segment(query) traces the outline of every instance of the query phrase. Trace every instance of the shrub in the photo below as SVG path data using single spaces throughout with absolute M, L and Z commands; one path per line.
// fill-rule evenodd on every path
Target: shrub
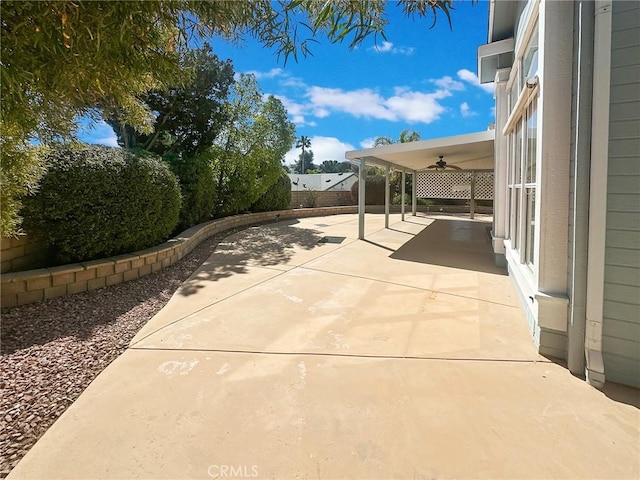
M 304 194 L 304 203 L 305 207 L 309 208 L 313 208 L 317 207 L 318 199 L 318 192 L 316 191 L 310 190 L 306 190 Z
M 281 173 L 274 184 L 252 205 L 251 210 L 254 212 L 259 212 L 283 210 L 288 209 L 291 201 L 291 182 L 286 170 L 282 169 Z
M 385 201 L 385 175 L 371 175 L 365 177 L 366 184 L 365 193 L 365 205 L 384 205 Z M 356 203 L 358 203 L 359 181 L 354 183 L 351 189 L 352 200 Z M 391 184 L 390 189 L 391 191 Z
M 177 156 L 165 157 L 173 172 L 179 179 L 182 201 L 179 220 L 178 229 L 182 230 L 211 219 L 215 208 L 216 193 L 214 173 L 209 154 L 204 154 L 189 158 L 181 158 Z
M 65 262 L 87 260 L 139 250 L 161 243 L 169 236 L 176 226 L 180 209 L 180 191 L 178 181 L 164 162 L 152 157 L 138 157 L 122 149 L 76 144 L 60 144 L 51 149 L 45 160 L 47 170 L 40 183 L 40 190 L 35 194 L 25 198 L 23 212 L 25 229 L 45 241 L 50 246 L 57 262 Z

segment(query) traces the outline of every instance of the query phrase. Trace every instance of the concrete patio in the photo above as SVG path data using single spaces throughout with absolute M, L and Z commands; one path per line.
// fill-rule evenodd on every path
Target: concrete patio
M 292 478 L 358 479 L 523 478 L 640 478 L 640 418 L 638 391 L 613 385 L 601 392 L 572 376 L 565 368 L 537 354 L 509 277 L 493 264 L 487 221 L 456 218 L 391 215 L 391 229 L 384 229 L 384 215 L 367 215 L 366 240 L 357 240 L 358 215 L 341 215 L 282 222 L 249 229 L 229 237 L 132 341 L 129 349 L 103 372 L 11 472 L 9 478 L 121 479 Z

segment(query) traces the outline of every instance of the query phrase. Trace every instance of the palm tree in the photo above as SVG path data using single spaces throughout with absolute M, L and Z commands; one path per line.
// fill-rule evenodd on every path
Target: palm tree
M 400 134 L 398 140 L 393 140 L 391 137 L 385 136 L 376 137 L 373 146 L 376 147 L 398 143 L 405 143 L 409 142 L 418 141 L 422 138 L 419 132 L 410 130 L 405 128 Z
M 302 150 L 301 161 L 302 159 L 302 171 L 299 173 L 304 174 L 304 161 L 306 149 L 310 149 L 311 147 L 311 142 L 309 137 L 303 135 L 298 138 L 296 142 L 296 148 L 301 148 Z
M 395 143 L 394 141 L 391 137 L 385 136 L 376 137 L 373 146 L 377 147 L 385 145 L 389 145 Z
M 410 130 L 408 129 L 404 129 L 400 134 L 399 138 L 398 143 L 406 143 L 411 142 L 418 141 L 422 138 L 419 132 Z

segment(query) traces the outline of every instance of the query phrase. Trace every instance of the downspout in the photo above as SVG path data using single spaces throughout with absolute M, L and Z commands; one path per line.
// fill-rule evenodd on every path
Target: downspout
M 585 345 L 586 353 L 586 378 L 589 384 L 598 387 L 603 387 L 605 380 L 604 362 L 602 355 L 602 343 L 605 251 L 606 231 L 607 191 L 609 129 L 611 47 L 612 0 L 597 0 L 595 4 L 593 80 L 590 181 L 588 245 L 587 288 Z
M 573 141 L 573 185 L 572 252 L 571 275 L 572 281 L 569 287 L 570 307 L 569 313 L 567 366 L 574 375 L 583 375 L 585 371 L 585 341 L 587 282 L 587 261 L 589 234 L 589 183 L 591 151 L 591 116 L 593 93 L 593 50 L 594 28 L 594 2 L 585 0 L 575 3 L 575 15 L 574 30 L 577 34 L 576 68 L 574 72 L 576 94 L 575 117 L 572 121 L 575 125 L 575 135 Z

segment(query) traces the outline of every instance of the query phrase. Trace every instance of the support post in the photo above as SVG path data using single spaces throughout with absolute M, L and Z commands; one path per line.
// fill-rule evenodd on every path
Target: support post
M 412 216 L 416 216 L 417 212 L 417 172 L 414 170 L 412 173 Z
M 390 168 L 387 164 L 386 168 L 385 179 L 385 228 L 389 228 L 389 222 L 390 200 Z
M 470 219 L 474 219 L 475 213 L 475 194 L 476 176 L 476 172 L 472 170 L 472 174 L 470 190 Z
M 405 186 L 406 180 L 406 173 L 404 169 L 402 172 L 401 183 L 402 181 L 401 190 L 401 221 L 405 221 L 405 198 L 406 184 Z
M 360 159 L 359 172 L 358 203 L 359 224 L 358 237 L 361 240 L 365 238 L 365 192 L 366 184 L 365 180 L 366 162 L 364 158 Z

